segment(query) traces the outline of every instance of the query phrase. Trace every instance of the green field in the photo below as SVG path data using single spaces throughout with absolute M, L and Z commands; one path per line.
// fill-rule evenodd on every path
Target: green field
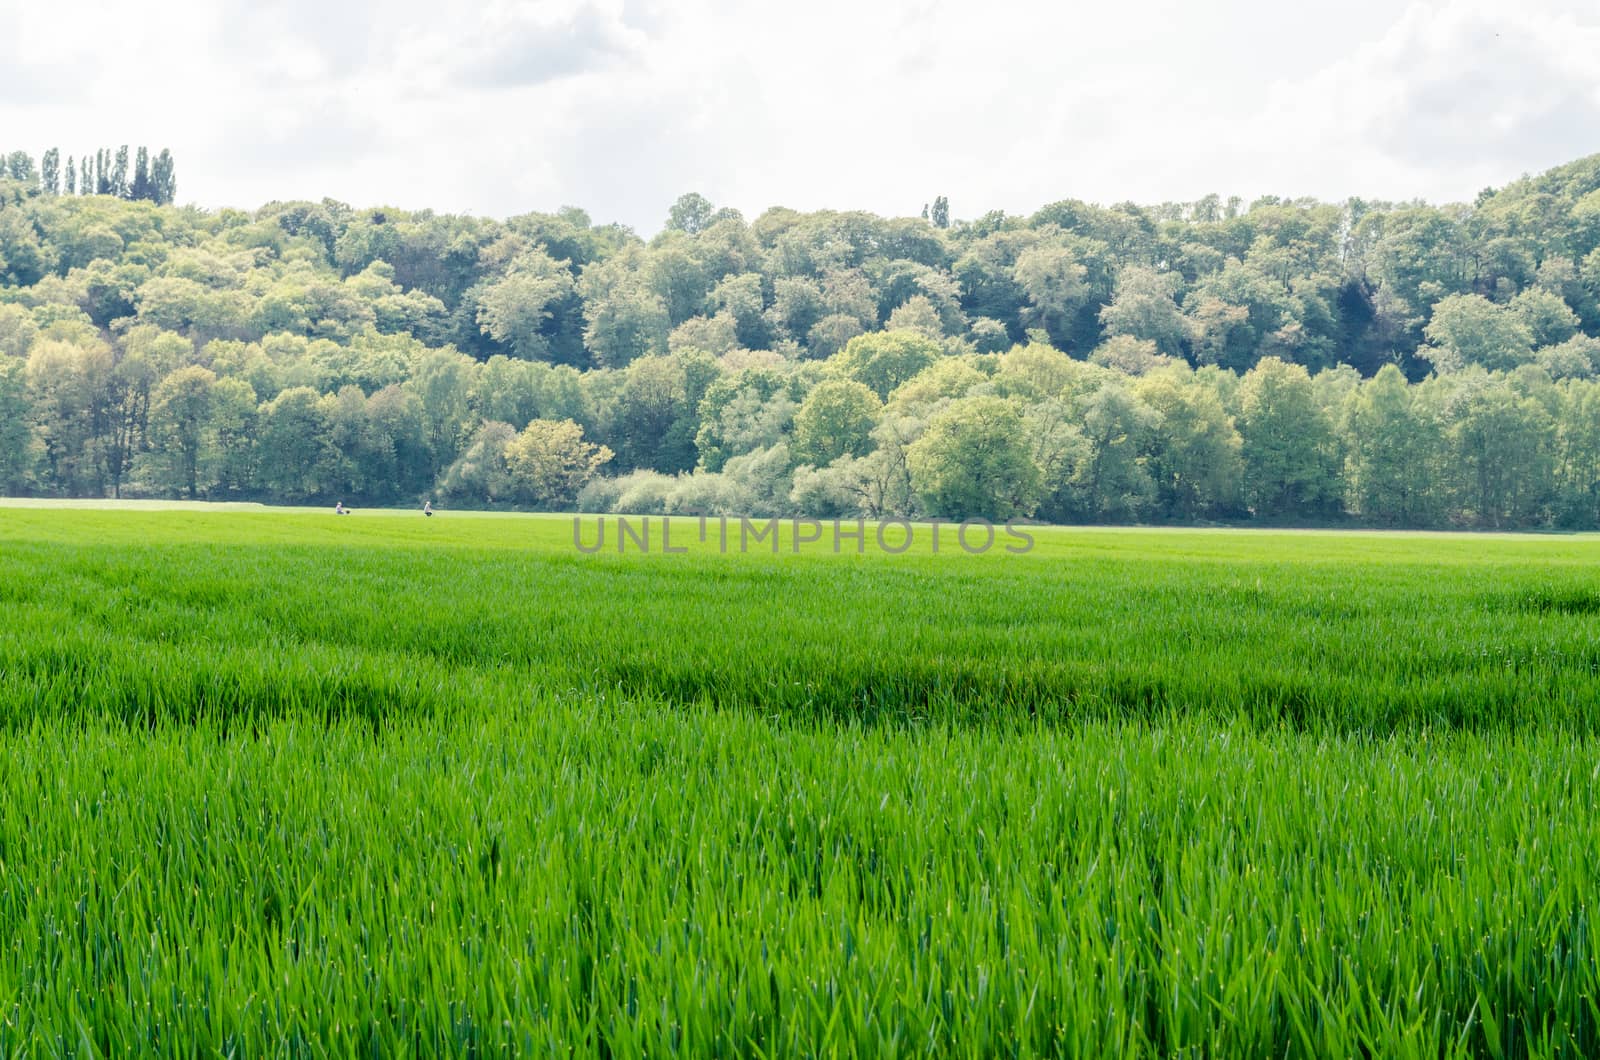
M 798 553 L 578 554 L 570 519 L 378 513 L 0 509 L 0 1055 L 794 1055 L 1591 1056 L 1600 1053 L 1600 815 L 1600 538 L 1050 529 L 1027 555 Z

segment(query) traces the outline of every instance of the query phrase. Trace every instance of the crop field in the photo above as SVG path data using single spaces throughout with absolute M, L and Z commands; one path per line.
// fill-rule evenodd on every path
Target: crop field
M 820 542 L 724 551 L 685 520 L 672 528 L 687 553 L 576 549 L 571 518 L 412 513 L 0 508 L 0 1055 L 1217 1056 L 1591 1056 L 1600 1054 L 1600 538 L 1350 533 L 1036 529 L 1028 553 L 933 551 L 923 535 L 901 556 Z

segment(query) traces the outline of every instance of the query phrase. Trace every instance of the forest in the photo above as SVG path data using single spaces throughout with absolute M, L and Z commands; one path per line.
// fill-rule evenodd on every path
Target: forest
M 772 208 L 752 219 L 687 193 L 651 239 L 571 207 L 498 219 L 332 202 L 273 202 L 253 211 L 179 206 L 171 153 L 0 154 L 0 494 L 52 497 L 156 497 L 366 505 L 762 515 L 1031 518 L 1066 523 L 1222 523 L 1600 529 L 1600 154 L 1481 193 L 1470 205 L 1267 198 L 1101 206 L 1065 198 L 1024 217 L 991 212 L 962 221 L 941 196 L 910 217 Z

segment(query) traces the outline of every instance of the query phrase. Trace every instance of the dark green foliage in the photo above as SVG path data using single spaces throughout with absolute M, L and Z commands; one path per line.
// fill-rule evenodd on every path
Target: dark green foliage
M 40 169 L 40 189 L 44 194 L 51 195 L 58 193 L 60 182 L 60 154 L 58 148 L 51 148 L 45 152 L 41 160 Z

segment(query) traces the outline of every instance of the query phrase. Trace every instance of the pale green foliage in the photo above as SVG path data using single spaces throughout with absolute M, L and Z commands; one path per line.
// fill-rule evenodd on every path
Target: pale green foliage
M 1552 455 L 1553 425 L 1552 416 L 1537 399 L 1520 395 L 1502 379 L 1476 378 L 1467 381 L 1465 393 L 1458 398 L 1462 409 L 1448 432 L 1462 499 L 1483 525 L 1497 527 L 1532 520 L 1547 501 L 1554 484 Z
M 596 477 L 580 490 L 575 503 L 576 509 L 581 512 L 626 513 L 649 512 L 665 512 L 666 499 L 676 481 L 675 477 L 648 470 L 636 470 L 614 478 Z M 658 499 L 657 505 L 641 507 L 635 502 L 644 491 L 652 492 Z
M 638 357 L 666 352 L 671 321 L 666 302 L 648 286 L 642 273 L 630 270 L 623 259 L 614 259 L 602 265 L 589 265 L 584 270 L 578 287 L 585 298 L 585 342 L 602 365 L 620 368 Z
M 1083 281 L 1088 269 L 1076 260 L 1070 247 L 1057 243 L 1040 243 L 1018 254 L 1013 270 L 1016 281 L 1028 300 L 1030 310 L 1023 315 L 1023 323 L 1046 329 L 1054 339 L 1066 336 L 1074 312 L 1087 300 L 1088 291 Z
M 1579 329 L 1580 321 L 1578 317 L 1560 296 L 1542 288 L 1530 288 L 1512 299 L 1508 307 L 1529 330 L 1534 347 L 1557 345 L 1573 337 Z
M 846 455 L 825 466 L 818 467 L 806 464 L 796 469 L 789 498 L 792 509 L 818 519 L 851 517 L 866 514 L 866 492 L 871 458 L 857 458 Z
M 1135 338 L 1127 335 L 1116 335 L 1104 342 L 1091 353 L 1089 360 L 1094 364 L 1132 376 L 1141 376 L 1174 363 L 1171 359 L 1159 353 L 1159 348 L 1153 340 Z
M 1478 295 L 1453 295 L 1440 300 L 1435 306 L 1425 332 L 1431 346 L 1419 351 L 1441 373 L 1458 371 L 1468 366 L 1499 370 L 1514 368 L 1531 358 L 1535 335 L 1521 315 L 1510 309 L 1497 305 Z
M 663 510 L 676 513 L 710 516 L 740 516 L 773 514 L 770 496 L 757 497 L 743 480 L 748 476 L 736 477 L 730 473 L 698 471 L 678 476 L 664 495 Z M 762 486 L 780 486 L 787 480 L 780 472 L 774 479 L 762 479 Z M 744 458 L 736 457 L 728 463 L 730 467 Z
M 1076 483 L 1078 473 L 1091 459 L 1090 442 L 1084 436 L 1081 418 L 1070 402 L 1059 398 L 1030 403 L 1023 417 L 1023 437 L 1027 440 L 1030 459 L 1039 472 L 1041 502 L 1037 513 L 1044 518 L 1065 521 L 1081 517 L 1085 506 Z
M 942 357 L 896 388 L 890 395 L 890 404 L 903 409 L 927 409 L 941 401 L 964 396 L 975 387 L 983 384 L 990 378 L 972 364 L 971 359 L 960 357 Z
M 0 304 L 0 355 L 16 358 L 25 358 L 33 342 L 37 338 L 38 330 L 29 312 L 20 306 L 4 304 Z
M 700 194 L 691 192 L 680 196 L 670 209 L 666 228 L 693 235 L 702 231 L 710 225 L 715 209 L 710 201 Z
M 28 418 L 30 407 L 28 389 L 28 363 L 18 358 L 0 356 L 0 492 L 11 493 L 20 492 L 29 484 L 34 462 L 38 456 Z
M 566 507 L 574 502 L 579 492 L 614 455 L 609 448 L 584 441 L 582 427 L 572 421 L 535 420 L 505 444 L 504 457 L 511 486 L 518 499 L 539 507 Z
M 257 444 L 262 464 L 262 479 L 268 486 L 284 496 L 303 501 L 317 497 L 333 451 L 331 447 L 327 419 L 316 391 L 304 386 L 288 388 L 262 406 Z
M 201 467 L 216 444 L 214 423 L 217 377 L 210 370 L 197 366 L 189 366 L 175 371 L 165 377 L 151 395 L 151 432 L 164 458 L 166 480 L 164 484 L 192 499 L 199 496 L 201 488 L 210 484 L 201 480 Z
M 908 450 L 922 435 L 927 424 L 921 419 L 891 406 L 870 433 L 871 450 L 864 456 L 843 455 L 823 467 L 804 463 L 793 473 L 789 502 L 793 512 L 812 517 L 914 517 L 925 514 L 913 487 Z
M 1073 359 L 1043 342 L 1031 342 L 1027 345 L 1015 347 L 1001 358 L 995 384 L 1005 394 L 1030 401 L 1063 398 L 1068 399 L 1087 393 L 1107 374 L 1104 370 Z
M 779 441 L 767 447 L 755 449 L 732 457 L 725 463 L 721 476 L 738 489 L 747 500 L 745 510 L 753 514 L 783 514 L 789 510 L 788 498 L 792 487 L 792 472 L 794 465 L 787 443 Z
M 1139 399 L 1159 416 L 1159 428 L 1150 439 L 1147 466 L 1155 491 L 1156 508 L 1164 517 L 1184 520 L 1228 515 L 1238 504 L 1243 480 L 1242 441 L 1233 421 L 1213 390 L 1169 371 L 1144 378 L 1134 387 Z
M 1179 285 L 1179 277 L 1140 266 L 1129 266 L 1118 276 L 1115 298 L 1100 311 L 1100 320 L 1108 336 L 1125 336 L 1154 343 L 1159 353 L 1177 355 L 1189 331 L 1174 297 Z
M 1584 335 L 1577 335 L 1559 344 L 1544 347 L 1534 352 L 1534 362 L 1554 379 L 1570 378 L 1583 379 L 1593 379 L 1600 368 L 1600 340 Z
M 1431 508 L 1428 484 L 1440 474 L 1441 440 L 1437 425 L 1426 409 L 1419 406 L 1398 368 L 1388 365 L 1349 399 L 1349 487 L 1353 500 L 1352 509 L 1368 519 L 1404 525 L 1426 522 L 1436 514 Z
M 909 448 L 907 457 L 914 487 L 930 513 L 953 518 L 984 517 L 1000 520 L 1031 515 L 1039 502 L 1040 476 L 1022 433 L 1022 418 L 1014 404 L 998 397 L 974 397 L 957 400 L 932 417 L 921 437 Z
M 464 356 L 445 350 L 423 352 L 413 363 L 411 376 L 405 384 L 420 400 L 424 413 L 428 445 L 437 462 L 440 456 L 460 452 L 478 423 L 472 408 L 472 394 L 476 365 Z M 443 468 L 435 467 L 432 472 L 436 474 Z
M 1148 506 L 1156 491 L 1144 455 L 1161 421 L 1161 415 L 1119 383 L 1108 383 L 1094 392 L 1081 406 L 1082 434 L 1088 449 L 1074 476 L 1074 484 L 1081 492 L 1085 508 L 1096 518 L 1111 521 L 1135 521 Z
M 826 465 L 843 456 L 861 456 L 870 451 L 870 435 L 882 406 L 876 395 L 862 383 L 845 379 L 831 379 L 817 384 L 795 414 L 793 452 L 797 461 L 814 465 Z
M 511 499 L 517 491 L 506 458 L 506 449 L 517 436 L 517 430 L 504 422 L 488 421 L 479 427 L 464 450 L 441 477 L 439 484 L 439 494 L 450 499 L 493 504 Z
M 639 514 L 660 514 L 669 510 L 679 482 L 677 478 L 646 470 L 637 470 L 615 481 L 615 500 L 609 504 L 600 506 L 600 510 Z M 590 503 L 598 497 L 598 493 L 586 492 L 584 496 L 591 498 Z
M 853 340 L 867 332 L 867 328 L 858 317 L 847 313 L 831 313 L 818 320 L 806 333 L 807 346 L 813 355 L 821 357 L 831 357 L 844 348 Z
M 668 349 L 675 353 L 692 350 L 697 350 L 717 356 L 723 355 L 739 346 L 737 320 L 731 312 L 724 310 L 711 317 L 695 317 L 687 320 L 673 329 L 668 338 Z
M 839 353 L 830 358 L 828 366 L 834 372 L 863 384 L 875 393 L 880 400 L 886 400 L 895 389 L 931 365 L 940 355 L 939 347 L 925 336 L 912 332 L 882 332 L 852 338 Z
M 1239 422 L 1245 471 L 1246 502 L 1261 516 L 1276 517 L 1295 511 L 1323 509 L 1338 496 L 1337 473 L 1333 458 L 1332 429 L 1322 408 L 1317 404 L 1309 375 L 1302 367 L 1267 357 L 1246 375 L 1241 383 Z
M 885 330 L 914 332 L 935 341 L 942 339 L 945 334 L 944 324 L 930 299 L 920 294 L 912 297 L 891 312 Z
M 668 313 L 669 324 L 676 325 L 703 311 L 710 288 L 710 278 L 693 241 L 678 232 L 667 231 L 654 241 L 640 263 L 642 278 L 649 288 L 659 296 Z
M 520 358 L 541 360 L 550 352 L 545 330 L 551 318 L 553 307 L 572 293 L 574 285 L 568 262 L 555 260 L 541 250 L 525 252 L 514 260 L 505 275 L 478 293 L 477 320 L 484 333 L 510 347 Z
M 1268 519 L 1285 522 L 1589 528 L 1600 526 L 1583 440 L 1600 350 L 1600 155 L 1520 180 L 1459 206 L 1274 198 L 1102 206 L 1066 199 L 1020 217 L 993 210 L 945 227 L 858 211 L 770 209 L 750 222 L 693 194 L 675 203 L 668 228 L 648 238 L 570 207 L 503 219 L 315 201 L 275 201 L 255 211 L 190 209 L 10 181 L 0 188 L 0 356 L 29 361 L 8 371 L 5 490 L 56 496 L 186 496 L 223 500 L 410 505 L 446 479 L 483 424 L 570 420 L 616 454 L 607 472 L 657 471 L 719 504 L 793 505 L 763 478 L 760 501 L 724 474 L 728 460 L 786 449 L 821 505 L 893 513 L 921 513 L 904 455 L 929 419 L 968 397 L 1012 400 L 1042 478 L 1039 515 L 1074 520 Z M 832 442 L 815 451 L 794 417 L 824 379 L 858 382 L 888 407 L 863 443 L 860 416 L 848 448 Z M 1273 358 L 1312 376 L 1306 424 L 1272 413 L 1242 375 Z M 215 375 L 217 427 L 196 433 L 155 403 L 164 381 L 193 386 L 195 367 Z M 1413 444 L 1405 418 L 1363 406 L 1363 386 L 1391 364 L 1435 444 Z M 1156 421 L 1116 444 L 1092 441 L 1088 416 L 1133 423 L 1149 377 L 1175 380 Z M 1499 412 L 1503 390 L 1546 417 Z M 13 151 L 4 166 L 36 172 L 32 156 Z M 50 168 L 90 178 L 53 153 Z M 495 505 L 524 503 L 497 487 Z M 1548 436 L 1526 445 L 1529 422 Z
M 726 313 L 733 318 L 739 345 L 755 348 L 767 346 L 770 325 L 764 315 L 764 300 L 761 275 L 754 273 L 743 273 L 725 277 L 716 284 L 709 299 L 710 306 L 716 314 Z
M 972 321 L 969 337 L 979 353 L 996 353 L 1008 348 L 1011 344 L 1009 335 L 1004 325 L 998 321 L 980 316 Z
M 789 432 L 799 405 L 794 395 L 795 379 L 773 369 L 752 369 L 737 375 L 721 375 L 706 388 L 698 410 L 700 424 L 695 436 L 695 446 L 699 454 L 699 467 L 708 471 L 719 472 L 730 457 L 775 445 Z

